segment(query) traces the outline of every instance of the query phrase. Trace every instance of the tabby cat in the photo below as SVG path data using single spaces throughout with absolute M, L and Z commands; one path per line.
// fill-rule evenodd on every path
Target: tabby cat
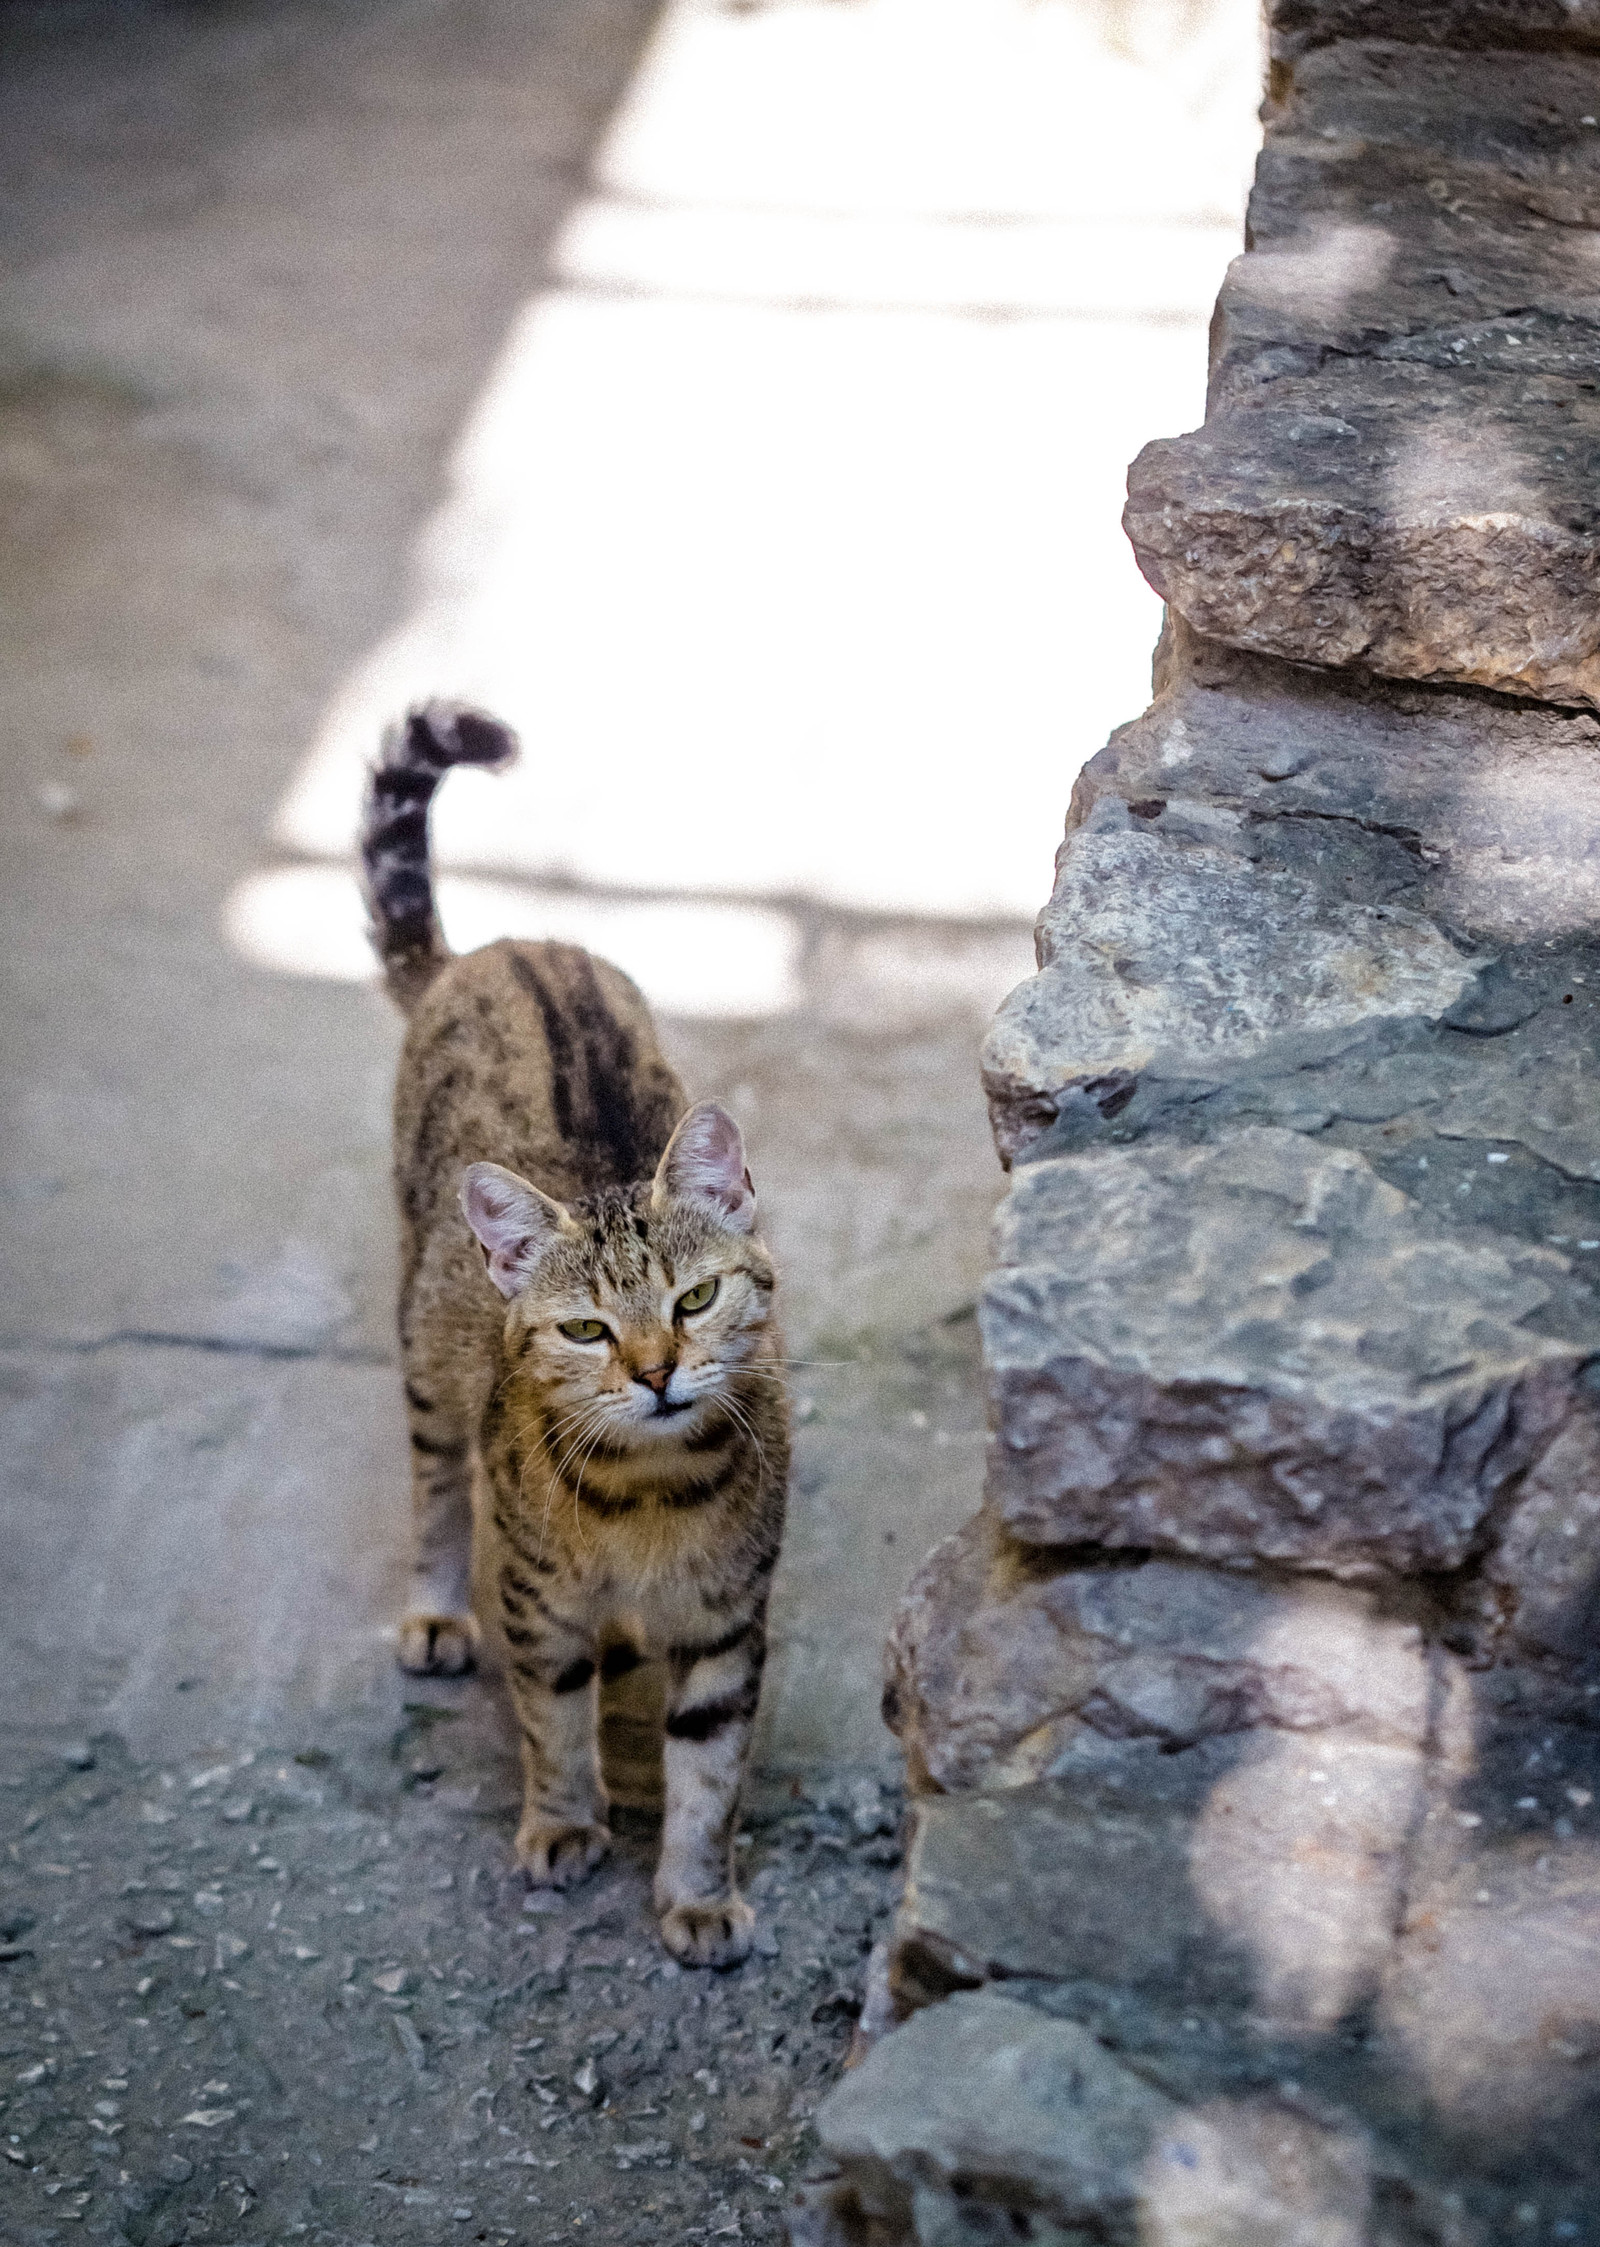
M 412 1459 L 416 1556 L 399 1657 L 409 1671 L 454 1674 L 472 1666 L 479 1638 L 470 1602 L 474 1475 L 522 1744 L 525 1795 L 516 1852 L 532 1883 L 563 1888 L 589 1871 L 609 1845 L 597 1736 L 599 1683 L 652 1658 L 666 1664 L 665 1819 L 654 1894 L 666 1948 L 687 1965 L 728 1966 L 748 1954 L 754 1919 L 732 1876 L 732 1833 L 763 1668 L 767 1598 L 784 1520 L 789 1434 L 771 1262 L 755 1231 L 756 1205 L 737 1123 L 714 1103 L 688 1107 L 638 990 L 619 970 L 571 945 L 501 940 L 460 958 L 449 953 L 434 909 L 428 843 L 430 799 L 449 766 L 503 767 L 517 752 L 508 728 L 468 709 L 434 702 L 388 733 L 368 793 L 362 851 L 374 939 L 390 991 L 409 1018 L 396 1085 L 394 1163 L 402 1242 L 399 1324 Z

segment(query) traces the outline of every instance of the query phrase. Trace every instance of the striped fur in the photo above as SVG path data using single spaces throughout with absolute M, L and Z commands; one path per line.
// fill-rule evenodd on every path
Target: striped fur
M 450 955 L 437 919 L 431 875 L 428 826 L 432 798 L 444 774 L 456 764 L 499 770 L 517 757 L 516 736 L 501 722 L 461 706 L 437 701 L 412 709 L 402 724 L 389 728 L 370 779 L 361 834 L 361 857 L 372 936 L 392 997 L 408 1012 Z
M 415 712 L 375 775 L 367 825 L 369 894 L 391 988 L 410 1013 L 395 1097 L 395 1178 L 402 1242 L 399 1320 L 411 1441 L 415 1542 L 413 1586 L 399 1651 L 408 1670 L 450 1673 L 471 1666 L 480 1638 L 470 1602 L 475 1494 L 481 1568 L 521 1732 L 526 1797 L 516 1848 L 531 1880 L 562 1887 L 596 1863 L 608 1840 L 597 1744 L 598 1683 L 642 1661 L 660 1662 L 666 1678 L 666 1813 L 655 1893 L 666 1945 L 687 1964 L 729 1964 L 748 1952 L 753 1919 L 734 1884 L 730 1843 L 763 1671 L 767 1596 L 783 1527 L 789 1439 L 772 1265 L 759 1239 L 738 1127 L 719 1109 L 687 1106 L 638 991 L 618 970 L 571 946 L 501 941 L 459 960 L 446 953 L 431 904 L 423 788 L 462 755 L 467 718 Z M 597 1321 L 604 1339 L 574 1340 L 562 1328 Z M 715 1282 L 710 1302 L 685 1311 L 682 1299 Z

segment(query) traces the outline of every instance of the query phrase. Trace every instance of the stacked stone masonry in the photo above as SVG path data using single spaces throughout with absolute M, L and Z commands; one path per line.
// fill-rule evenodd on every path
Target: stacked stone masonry
M 1000 1009 L 983 1057 L 996 1141 L 1011 1175 L 981 1313 L 992 1419 L 984 1509 L 925 1562 L 895 1625 L 884 1701 L 914 1788 L 905 1893 L 867 2024 L 871 2048 L 819 2117 L 829 2167 L 790 2222 L 811 2247 L 1130 2241 L 1161 2247 L 1467 2247 L 1600 2238 L 1600 5 L 1568 0 L 1276 0 L 1263 151 L 1246 241 L 1217 306 L 1207 423 L 1133 463 L 1126 525 L 1142 568 L 1169 605 L 1151 704 L 1081 774 L 1038 938 L 1039 972 Z

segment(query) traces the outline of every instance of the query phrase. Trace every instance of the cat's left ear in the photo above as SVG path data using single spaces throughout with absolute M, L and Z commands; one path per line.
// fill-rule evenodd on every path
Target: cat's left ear
M 508 1169 L 486 1161 L 467 1167 L 459 1195 L 462 1210 L 485 1255 L 489 1276 L 502 1295 L 512 1299 L 526 1286 L 547 1244 L 569 1225 L 563 1206 Z
M 738 1233 L 752 1232 L 756 1221 L 756 1200 L 739 1128 L 732 1116 L 714 1102 L 702 1102 L 690 1110 L 679 1122 L 661 1160 L 652 1188 L 652 1203 L 658 1207 L 671 1198 L 699 1204 L 719 1225 Z

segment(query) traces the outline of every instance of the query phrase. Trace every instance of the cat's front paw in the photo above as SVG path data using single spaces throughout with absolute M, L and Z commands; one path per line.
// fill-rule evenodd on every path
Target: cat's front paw
M 525 1817 L 516 1837 L 515 1854 L 531 1885 L 564 1889 L 586 1876 L 606 1856 L 612 1840 L 608 1829 L 603 1825 L 562 1820 L 531 1813 Z
M 478 1627 L 472 1615 L 417 1612 L 406 1615 L 400 1624 L 398 1658 L 401 1668 L 410 1674 L 456 1676 L 473 1669 L 477 1659 Z
M 741 1897 L 731 1895 L 711 1901 L 675 1904 L 663 1913 L 660 1924 L 663 1945 L 684 1965 L 717 1968 L 734 1967 L 750 1955 L 756 1918 L 752 1909 Z

